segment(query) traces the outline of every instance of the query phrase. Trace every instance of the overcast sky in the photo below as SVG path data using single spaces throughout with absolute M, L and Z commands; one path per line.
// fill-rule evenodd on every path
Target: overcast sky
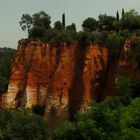
M 61 20 L 62 13 L 66 12 L 65 13 L 66 17 L 66 25 L 73 23 L 73 22 L 76 23 L 77 28 L 80 29 L 80 27 L 82 23 L 82 21 L 88 17 L 93 17 L 97 19 L 98 15 L 101 14 L 107 13 L 109 15 L 115 15 L 117 10 L 121 13 L 121 9 L 124 8 L 125 10 L 126 11 L 130 9 L 135 9 L 139 14 L 140 12 L 140 0 L 0 0 L 0 47 L 10 47 L 15 48 L 17 47 L 17 43 L 19 39 L 27 37 L 26 33 L 21 30 L 19 24 L 20 19 L 22 15 L 22 14 L 27 13 L 32 14 L 38 12 L 42 10 L 44 11 L 51 16 L 52 26 L 55 21 L 60 20 Z

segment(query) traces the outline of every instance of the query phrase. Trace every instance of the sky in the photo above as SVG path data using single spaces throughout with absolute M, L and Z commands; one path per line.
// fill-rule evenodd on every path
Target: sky
M 17 42 L 22 38 L 27 38 L 27 33 L 22 31 L 19 24 L 20 19 L 23 14 L 27 13 L 32 15 L 33 14 L 40 11 L 44 11 L 51 16 L 52 25 L 53 27 L 54 22 L 58 20 L 61 20 L 62 14 L 65 13 L 66 19 L 66 25 L 70 25 L 71 23 L 75 23 L 78 30 L 81 30 L 81 25 L 84 20 L 89 17 L 93 17 L 93 18 L 97 19 L 99 14 L 105 14 L 115 16 L 117 10 L 121 13 L 122 7 L 126 11 L 130 10 L 131 9 L 135 9 L 139 14 L 140 12 L 140 0 L 0 0 L 0 47 L 6 47 L 17 48 Z

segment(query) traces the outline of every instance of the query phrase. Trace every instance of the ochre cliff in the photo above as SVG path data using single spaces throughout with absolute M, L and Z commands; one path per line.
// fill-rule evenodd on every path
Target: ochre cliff
M 84 109 L 89 104 L 92 99 L 97 99 L 98 97 L 100 86 L 102 82 L 102 78 L 106 70 L 108 59 L 108 49 L 101 45 L 94 43 L 86 47 L 79 46 L 77 42 L 72 43 L 70 46 L 65 43 L 59 44 L 45 44 L 38 40 L 34 41 L 24 40 L 20 40 L 11 69 L 11 74 L 7 93 L 3 97 L 4 102 L 5 106 L 10 108 L 27 107 L 31 107 L 35 105 L 43 105 L 46 107 L 45 112 L 45 116 L 49 117 L 48 116 L 55 111 L 56 116 L 64 119 L 70 117 L 80 108 Z
M 120 52 L 119 57 L 116 63 L 108 66 L 106 78 L 104 85 L 104 91 L 103 91 L 101 99 L 103 100 L 106 96 L 115 96 L 116 94 L 115 84 L 117 84 L 119 79 L 119 76 L 123 76 L 129 78 L 135 79 L 140 77 L 140 72 L 138 64 L 136 57 L 136 46 L 135 48 L 132 44 L 134 40 L 140 39 L 134 35 L 136 34 L 133 34 L 133 35 L 125 40 L 123 46 L 121 48 Z

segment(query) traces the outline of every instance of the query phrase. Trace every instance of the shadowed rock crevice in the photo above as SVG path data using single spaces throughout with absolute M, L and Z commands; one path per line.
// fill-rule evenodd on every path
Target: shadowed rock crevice
M 80 48 L 80 46 L 78 46 L 75 51 L 75 64 L 74 73 L 73 80 L 71 88 L 69 92 L 69 112 L 70 120 L 73 120 L 76 113 L 80 108 L 82 104 L 83 100 L 84 90 L 83 73 L 84 66 L 85 60 L 85 55 L 86 51 Z

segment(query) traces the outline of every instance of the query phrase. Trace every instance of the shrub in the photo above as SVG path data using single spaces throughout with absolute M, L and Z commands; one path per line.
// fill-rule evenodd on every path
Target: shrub
M 4 140 L 8 139 L 13 140 L 19 140 L 17 139 L 26 140 L 47 140 L 48 138 L 48 126 L 47 126 L 45 121 L 39 116 L 31 113 L 27 111 L 20 110 L 14 111 L 16 110 L 1 110 L 0 113 L 0 139 Z
M 44 27 L 36 26 L 35 26 L 29 30 L 29 38 L 37 38 L 42 39 L 45 35 L 46 30 L 45 29 Z

